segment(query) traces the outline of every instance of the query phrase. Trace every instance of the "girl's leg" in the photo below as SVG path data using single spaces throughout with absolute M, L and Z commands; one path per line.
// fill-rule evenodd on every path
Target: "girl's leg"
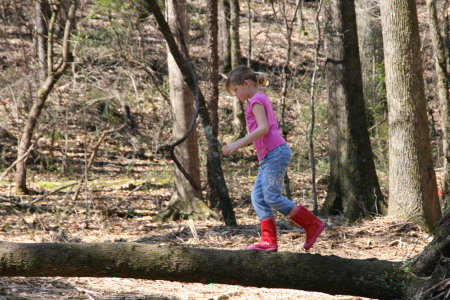
M 303 247 L 305 250 L 309 250 L 313 246 L 321 232 L 322 232 L 326 225 L 326 224 L 319 219 L 313 214 L 304 207 L 305 206 L 300 205 L 296 210 L 293 215 L 288 218 L 292 221 L 301 226 L 305 230 L 306 234 L 306 241 Z
M 261 187 L 264 200 L 271 208 L 277 210 L 286 217 L 295 207 L 295 203 L 281 195 L 284 178 L 289 163 L 290 163 L 292 154 L 288 145 L 281 145 L 268 153 L 261 163 L 260 170 L 261 168 L 260 175 Z
M 260 221 L 261 233 L 261 241 L 254 245 L 250 245 L 245 248 L 247 250 L 272 251 L 277 251 L 278 248 L 277 243 L 277 236 L 275 219 L 273 216 L 273 212 L 271 208 L 264 200 L 261 181 L 261 170 L 259 169 L 257 177 L 254 184 L 251 197 L 253 205 Z
M 272 209 L 266 202 L 264 198 L 263 188 L 261 179 L 263 176 L 261 167 L 259 167 L 258 172 L 258 174 L 253 187 L 251 197 L 252 204 L 260 221 L 261 221 L 267 218 L 273 217 L 273 213 Z
M 291 159 L 291 153 L 289 147 L 285 146 L 280 146 L 270 152 L 263 161 L 261 165 L 262 170 L 261 175 L 261 184 L 265 201 L 274 209 L 287 216 L 294 222 L 304 228 L 306 233 L 306 241 L 304 245 L 304 250 L 309 250 L 313 245 L 318 237 L 325 227 L 325 224 L 305 208 L 301 204 L 297 209 L 295 203 L 281 195 L 284 176 L 288 165 Z

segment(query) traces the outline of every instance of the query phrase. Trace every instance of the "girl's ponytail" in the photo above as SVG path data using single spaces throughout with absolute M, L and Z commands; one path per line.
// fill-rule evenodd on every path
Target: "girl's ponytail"
M 255 72 L 256 80 L 257 85 L 260 86 L 264 86 L 268 84 L 268 81 L 266 73 L 260 72 Z

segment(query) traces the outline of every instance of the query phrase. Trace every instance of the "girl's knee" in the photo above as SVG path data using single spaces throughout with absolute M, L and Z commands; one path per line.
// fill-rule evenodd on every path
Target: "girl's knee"
M 283 202 L 283 198 L 285 198 L 280 195 L 282 194 L 277 194 L 279 195 L 272 195 L 268 197 L 265 197 L 265 201 L 271 206 L 276 206 L 277 203 L 279 203 Z
M 253 205 L 257 205 L 257 204 L 262 202 L 263 200 L 264 202 L 264 198 L 261 194 L 252 192 L 251 195 L 251 201 Z

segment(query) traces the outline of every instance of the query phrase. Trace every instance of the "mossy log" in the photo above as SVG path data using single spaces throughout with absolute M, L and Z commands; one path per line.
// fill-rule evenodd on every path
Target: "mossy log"
M 384 299 L 391 299 L 403 296 L 405 285 L 408 280 L 408 275 L 402 271 L 402 262 L 381 261 L 376 259 L 347 259 L 334 256 L 324 256 L 315 254 L 279 252 L 272 253 L 253 251 L 204 249 L 163 245 L 154 245 L 134 243 L 107 243 L 77 244 L 38 243 L 34 244 L 18 243 L 0 243 L 0 276 L 50 277 L 54 276 L 73 277 L 116 277 L 189 282 L 235 284 L 245 286 L 280 288 L 288 288 L 322 292 L 332 294 L 343 294 Z

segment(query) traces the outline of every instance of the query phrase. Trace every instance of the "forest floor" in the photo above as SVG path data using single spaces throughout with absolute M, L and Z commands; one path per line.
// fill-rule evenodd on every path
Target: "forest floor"
M 35 174 L 35 182 L 29 186 L 38 194 L 23 198 L 25 204 L 35 200 L 33 209 L 19 209 L 17 205 L 6 202 L 0 203 L 0 240 L 7 242 L 33 243 L 38 242 L 131 242 L 181 245 L 192 247 L 223 249 L 242 249 L 249 243 L 258 242 L 259 230 L 256 217 L 249 200 L 252 181 L 247 174 L 226 174 L 235 178 L 227 180 L 238 223 L 238 227 L 227 227 L 220 221 L 190 221 L 152 222 L 153 216 L 168 203 L 171 194 L 170 183 L 164 183 L 164 176 L 152 178 L 145 185 L 141 179 L 125 178 L 120 171 L 131 165 L 135 178 L 143 178 L 150 170 L 164 174 L 164 170 L 170 170 L 170 166 L 145 160 L 133 159 L 119 159 L 115 160 L 99 158 L 95 166 L 109 165 L 106 174 L 89 184 L 89 201 L 81 197 L 73 206 L 73 186 L 38 200 L 42 195 L 59 187 L 43 188 L 44 183 L 54 182 L 51 174 Z M 321 294 L 295 290 L 246 287 L 234 285 L 187 283 L 163 281 L 110 278 L 15 278 L 0 278 L 0 299 L 363 299 L 357 297 Z M 394 261 L 405 260 L 421 252 L 431 237 L 419 227 L 409 222 L 397 221 L 387 217 L 379 217 L 350 224 L 340 216 L 323 218 L 328 226 L 309 253 L 359 259 L 374 258 Z M 304 252 L 302 247 L 305 235 L 301 229 L 290 226 L 284 218 L 278 215 L 279 251 Z M 299 187 L 309 187 L 307 174 L 290 174 L 294 192 L 293 199 L 313 209 L 311 204 Z M 0 195 L 11 195 L 12 184 L 1 183 Z M 319 185 L 319 201 L 322 203 L 326 185 Z M 72 182 L 58 182 L 62 186 Z M 231 165 L 232 161 L 226 161 L 224 165 Z

